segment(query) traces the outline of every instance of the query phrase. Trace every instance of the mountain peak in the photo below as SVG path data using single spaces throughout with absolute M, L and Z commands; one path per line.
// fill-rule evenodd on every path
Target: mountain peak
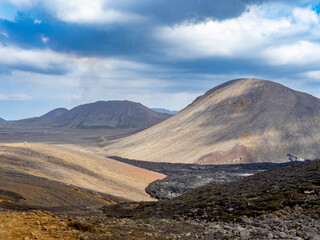
M 127 100 L 123 101 L 113 100 L 115 101 L 98 101 L 93 103 L 85 104 L 76 107 L 67 112 L 57 119 L 55 123 L 58 126 L 81 128 L 147 128 L 160 122 L 170 117 L 172 115 L 156 112 L 146 107 L 139 103 L 128 101 Z
M 214 87 L 201 96 L 198 97 L 191 105 L 192 105 L 206 98 L 210 98 L 219 93 L 224 92 L 229 90 L 232 91 L 234 96 L 244 94 L 244 92 L 252 91 L 256 91 L 254 89 L 260 87 L 262 91 L 263 90 L 267 90 L 267 88 L 261 88 L 263 86 L 267 85 L 274 88 L 285 87 L 278 83 L 266 80 L 255 78 L 239 78 L 241 79 L 237 79 L 231 80 Z
M 313 159 L 320 156 L 320 150 L 318 146 L 318 137 L 320 133 L 320 99 L 305 93 L 295 91 L 275 82 L 252 78 L 250 79 L 236 79 L 214 87 L 198 98 L 185 109 L 165 122 L 145 131 L 122 140 L 106 147 L 111 154 L 127 158 L 151 161 L 162 161 L 207 164 L 222 164 L 264 162 L 283 162 L 288 161 L 288 154 L 302 158 Z

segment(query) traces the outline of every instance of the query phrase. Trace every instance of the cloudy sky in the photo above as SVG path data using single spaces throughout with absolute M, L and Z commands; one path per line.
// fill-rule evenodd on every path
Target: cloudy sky
M 149 107 L 159 107 L 175 110 L 182 109 L 198 96 L 218 84 L 235 78 L 254 77 L 276 81 L 292 88 L 320 97 L 320 1 L 304 0 L 121 0 L 0 0 L 0 117 L 11 120 L 41 115 L 48 111 L 58 107 L 71 108 L 79 104 L 102 100 L 129 100 L 140 102 Z

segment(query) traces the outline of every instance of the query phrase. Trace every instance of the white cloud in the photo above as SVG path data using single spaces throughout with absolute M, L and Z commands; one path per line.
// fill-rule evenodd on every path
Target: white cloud
M 263 53 L 264 57 L 267 59 L 270 64 L 275 65 L 295 64 L 296 65 L 314 64 L 320 67 L 320 43 L 315 43 L 307 41 L 300 41 L 297 43 L 267 48 Z
M 1 36 L 2 35 L 7 38 L 10 36 L 5 32 L 1 32 Z
M 19 94 L 14 94 L 6 95 L 0 94 L 0 101 L 8 100 L 19 101 L 26 101 L 34 99 L 30 96 L 26 94 L 22 93 L 17 93 Z
M 172 46 L 169 50 L 171 56 L 178 56 L 182 58 L 188 58 L 218 56 L 225 56 L 229 57 L 242 55 L 253 49 L 260 47 L 268 42 L 268 41 L 273 35 L 291 27 L 292 23 L 288 19 L 272 20 L 261 18 L 255 14 L 254 9 L 252 11 L 246 12 L 239 17 L 222 21 L 212 20 L 207 20 L 206 22 L 196 23 L 186 23 L 172 27 L 163 27 L 159 29 L 158 37 Z
M 309 71 L 301 74 L 301 76 L 307 78 L 315 80 L 320 80 L 320 70 L 316 71 Z
M 240 16 L 236 18 L 221 21 L 209 19 L 207 21 L 198 23 L 188 22 L 170 27 L 160 27 L 154 33 L 156 37 L 166 43 L 168 47 L 164 50 L 169 59 L 192 59 L 212 57 L 223 57 L 241 59 L 256 59 L 261 60 L 270 64 L 301 64 L 317 63 L 319 60 L 318 44 L 314 41 L 318 41 L 320 36 L 319 17 L 310 7 L 302 8 L 293 8 L 287 5 L 276 3 L 269 3 L 257 6 L 252 6 Z M 296 59 L 289 59 L 292 57 Z
M 303 9 L 304 8 L 295 8 L 293 11 L 292 15 L 294 20 L 298 23 L 311 24 L 318 24 L 319 22 L 319 17 L 316 12 L 311 10 L 312 9 L 307 8 Z
M 36 49 L 26 50 L 21 48 L 10 46 L 6 46 L 0 45 L 0 64 L 4 64 L 12 66 L 18 65 L 25 66 L 29 66 L 35 68 L 39 68 L 43 70 L 47 70 L 52 68 L 57 65 L 66 66 L 70 66 L 70 62 L 73 62 L 77 59 L 71 55 L 57 53 L 53 51 L 49 50 L 40 50 Z
M 33 99 L 32 97 L 28 95 L 23 93 L 18 93 L 20 94 L 12 94 L 9 99 L 13 100 L 24 101 L 30 100 Z
M 114 4 L 114 0 L 53 0 L 55 1 L 47 0 L 42 1 L 36 0 L 10 0 L 10 2 L 19 7 L 24 7 L 31 8 L 29 7 L 40 5 L 45 6 L 46 9 L 52 12 L 55 16 L 61 20 L 66 22 L 81 23 L 108 23 L 121 22 L 136 21 L 141 19 L 142 17 L 132 13 L 124 12 L 115 9 Z M 40 19 L 33 22 L 37 24 L 41 23 Z
M 42 36 L 44 37 L 41 37 L 42 42 L 45 43 L 49 42 L 50 40 L 50 38 L 46 37 Z
M 67 22 L 86 23 L 103 23 L 120 22 L 124 22 L 138 18 L 132 14 L 120 12 L 110 7 L 108 9 L 108 4 L 110 4 L 110 1 L 96 0 L 71 0 L 67 1 L 63 0 L 57 0 L 52 3 L 51 2 L 51 6 L 55 7 L 56 14 L 58 18 L 62 20 Z
M 1 94 L 0 95 L 0 101 L 7 100 L 8 100 L 8 96 Z
M 37 19 L 33 21 L 35 22 L 33 23 L 37 24 L 41 24 L 42 22 L 42 21 Z

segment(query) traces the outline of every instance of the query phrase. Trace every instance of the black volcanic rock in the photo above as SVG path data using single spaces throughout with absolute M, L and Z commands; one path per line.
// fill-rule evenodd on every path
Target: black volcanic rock
M 311 215 L 319 219 L 320 215 L 320 160 L 316 160 L 280 168 L 274 169 L 250 176 L 238 181 L 224 184 L 210 184 L 193 190 L 173 199 L 157 203 L 155 206 L 145 209 L 142 215 L 146 216 L 161 217 L 184 218 L 212 221 L 231 221 L 240 217 L 254 217 L 273 212 L 285 209 L 298 209 L 301 213 Z
M 147 128 L 156 124 L 170 117 L 170 114 L 158 113 L 142 105 L 143 104 L 127 101 L 97 101 L 99 102 L 81 105 L 74 108 L 60 116 L 55 120 L 54 125 L 58 126 L 76 128 Z

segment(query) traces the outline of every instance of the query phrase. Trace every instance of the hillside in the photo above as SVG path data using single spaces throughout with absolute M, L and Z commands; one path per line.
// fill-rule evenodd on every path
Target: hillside
M 6 121 L 2 118 L 0 118 L 0 121 Z
M 28 119 L 24 119 L 16 122 L 21 123 L 27 123 L 31 124 L 35 126 L 49 126 L 55 123 L 56 120 L 68 111 L 67 109 L 63 108 L 57 108 L 39 117 L 30 118 Z
M 56 119 L 54 125 L 62 127 L 83 128 L 147 128 L 156 124 L 170 117 L 172 115 L 156 112 L 142 105 L 143 104 L 127 101 L 99 101 L 89 104 L 81 105 L 72 109 Z
M 147 216 L 173 218 L 186 218 L 210 221 L 226 221 L 228 222 L 240 217 L 255 217 L 287 208 L 293 208 L 298 209 L 302 213 L 318 217 L 320 216 L 320 198 L 319 194 L 320 186 L 320 160 L 315 160 L 310 162 L 274 169 L 250 176 L 238 181 L 224 184 L 211 184 L 198 188 L 173 199 L 157 203 L 155 206 L 147 208 L 143 211 L 142 215 Z
M 215 87 L 196 99 L 193 103 L 171 118 L 151 128 L 126 138 L 106 143 L 105 150 L 109 155 L 138 160 L 162 162 L 210 164 L 225 164 L 263 162 L 283 162 L 288 161 L 287 153 L 299 158 L 314 159 L 320 156 L 320 150 L 318 146 L 320 133 L 320 100 L 308 94 L 295 91 L 274 82 L 257 79 L 239 79 L 230 81 Z
M 40 119 L 45 120 L 47 120 L 52 121 L 61 116 L 67 112 L 68 112 L 68 109 L 64 108 L 59 108 L 55 109 L 41 116 Z
M 45 206 L 66 205 L 72 202 L 72 197 L 68 197 L 69 193 L 73 196 L 81 194 L 60 185 L 62 184 L 72 186 L 82 189 L 85 189 L 109 195 L 119 198 L 138 201 L 149 201 L 153 199 L 144 191 L 148 184 L 158 179 L 164 178 L 164 174 L 160 174 L 102 157 L 97 156 L 76 148 L 46 144 L 0 144 L 0 169 L 1 175 L 0 180 L 0 203 L 3 198 L 1 191 L 9 191 L 25 199 L 24 204 L 28 204 Z M 90 205 L 90 201 L 85 204 L 83 205 Z

